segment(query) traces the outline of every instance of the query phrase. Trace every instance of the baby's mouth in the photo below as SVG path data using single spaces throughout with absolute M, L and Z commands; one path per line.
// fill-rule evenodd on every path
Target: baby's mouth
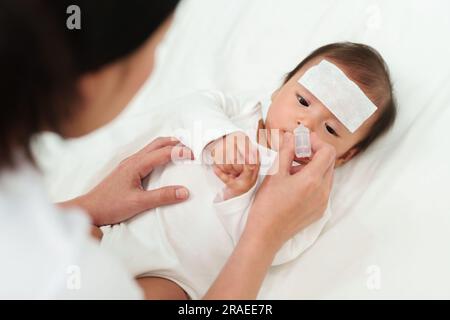
M 311 160 L 310 158 L 296 158 L 295 157 L 294 162 L 300 163 L 298 164 L 304 165 L 308 164 Z

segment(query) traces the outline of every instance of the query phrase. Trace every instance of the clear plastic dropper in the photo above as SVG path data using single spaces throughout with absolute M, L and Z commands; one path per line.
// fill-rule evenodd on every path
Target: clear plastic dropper
M 310 134 L 310 130 L 302 124 L 301 124 L 294 130 L 295 142 L 295 154 L 297 158 L 306 158 L 310 157 L 312 153 L 311 151 Z

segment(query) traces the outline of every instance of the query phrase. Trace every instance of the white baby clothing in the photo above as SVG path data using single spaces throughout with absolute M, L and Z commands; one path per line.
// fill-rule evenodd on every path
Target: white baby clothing
M 102 245 L 126 260 L 132 274 L 139 276 L 157 276 L 167 278 L 177 283 L 194 299 L 201 298 L 211 285 L 232 252 L 243 231 L 254 196 L 266 173 L 276 158 L 276 152 L 259 146 L 261 165 L 260 175 L 256 184 L 247 192 L 241 196 L 224 201 L 217 201 L 224 185 L 215 175 L 211 167 L 200 163 L 205 146 L 210 142 L 225 135 L 239 131 L 245 132 L 256 145 L 257 124 L 262 117 L 260 100 L 248 96 L 232 97 L 216 91 L 209 91 L 194 94 L 176 101 L 167 106 L 167 124 L 159 135 L 176 136 L 184 144 L 192 149 L 196 160 L 177 162 L 155 170 L 148 181 L 147 189 L 154 189 L 169 185 L 183 185 L 190 190 L 190 198 L 186 202 L 152 209 L 118 225 L 102 227 L 104 233 Z M 303 230 L 285 244 L 277 254 L 272 265 L 279 265 L 293 260 L 314 243 L 331 215 L 328 208 L 323 217 Z

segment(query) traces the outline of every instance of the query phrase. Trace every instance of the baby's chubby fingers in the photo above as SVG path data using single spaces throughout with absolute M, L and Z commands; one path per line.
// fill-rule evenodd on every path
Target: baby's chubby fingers
M 237 167 L 235 168 L 233 164 L 223 164 L 222 167 L 222 169 L 226 174 L 231 175 L 235 177 L 239 176 L 240 172 L 237 168 Z
M 240 142 L 238 145 L 238 152 L 241 165 L 242 164 L 250 164 L 257 165 L 259 162 L 259 153 L 258 149 L 250 140 L 248 136 L 246 136 L 241 138 Z
M 231 164 L 214 164 L 215 168 L 216 167 L 224 173 L 232 177 L 235 177 L 239 175 L 240 171 L 235 170 Z
M 243 172 L 245 165 L 243 164 L 232 164 L 232 166 L 234 173 L 238 176 Z
M 214 165 L 213 168 L 215 174 L 223 183 L 228 184 L 230 181 L 230 176 L 221 169 L 219 165 Z
M 255 181 L 256 181 L 259 171 L 259 165 L 249 164 L 251 165 L 245 165 L 243 166 L 243 170 L 239 178 L 249 182 L 252 186 Z

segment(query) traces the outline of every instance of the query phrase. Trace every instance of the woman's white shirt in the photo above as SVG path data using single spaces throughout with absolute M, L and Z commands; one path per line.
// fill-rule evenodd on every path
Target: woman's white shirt
M 60 209 L 51 203 L 46 193 L 39 172 L 29 163 L 24 162 L 14 169 L 2 171 L 0 175 L 0 299 L 142 299 L 142 294 L 136 283 L 120 261 L 104 252 L 90 236 L 90 221 L 86 214 L 77 209 Z

